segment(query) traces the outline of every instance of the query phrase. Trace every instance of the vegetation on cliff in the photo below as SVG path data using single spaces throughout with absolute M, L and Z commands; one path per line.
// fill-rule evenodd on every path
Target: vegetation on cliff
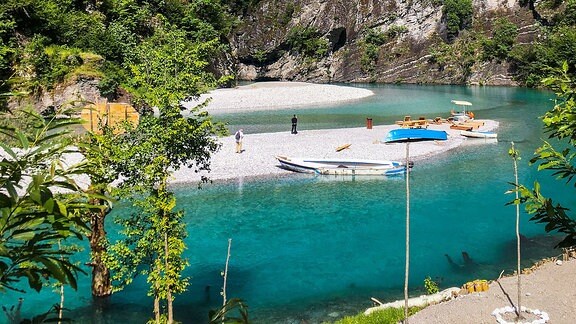
M 1 92 L 17 89 L 35 94 L 52 89 L 56 84 L 84 77 L 101 79 L 100 91 L 112 99 L 117 95 L 118 87 L 130 89 L 129 82 L 137 72 L 131 67 L 143 59 L 142 51 L 159 37 L 158 30 L 170 30 L 162 36 L 181 39 L 185 48 L 190 47 L 196 48 L 195 59 L 212 62 L 214 57 L 220 57 L 227 48 L 226 37 L 236 22 L 233 12 L 242 11 L 257 1 L 238 1 L 218 0 L 185 2 L 175 1 L 162 2 L 133 0 L 125 1 L 106 1 L 90 2 L 67 0 L 30 0 L 26 1 L 6 1 L 0 4 L 0 80 Z M 165 47 L 160 55 L 171 56 L 170 51 Z M 208 70 L 205 64 L 199 64 L 198 68 Z

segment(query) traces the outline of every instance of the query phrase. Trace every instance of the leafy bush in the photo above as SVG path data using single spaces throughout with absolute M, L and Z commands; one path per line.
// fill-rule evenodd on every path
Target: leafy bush
M 446 20 L 447 36 L 448 40 L 451 41 L 455 39 L 458 35 L 460 30 L 466 29 L 470 26 L 472 18 L 473 11 L 472 2 L 471 0 L 445 0 L 444 3 L 443 14 Z
M 439 292 L 439 287 L 437 283 L 428 276 L 424 280 L 424 286 L 427 294 L 434 294 Z
M 516 71 L 518 81 L 523 82 L 528 86 L 539 86 L 543 76 L 548 74 L 551 68 L 560 68 L 565 60 L 570 68 L 570 73 L 574 72 L 576 64 L 576 58 L 573 53 L 576 53 L 576 30 L 570 27 L 562 26 L 548 31 L 543 31 L 544 34 L 540 41 L 529 45 L 515 46 L 508 56 L 512 64 Z
M 365 36 L 364 37 L 364 42 L 371 45 L 380 46 L 384 44 L 388 41 L 388 37 L 387 34 L 377 31 L 373 29 L 368 29 Z
M 491 39 L 485 39 L 482 44 L 484 54 L 483 57 L 484 60 L 499 59 L 506 59 L 513 46 L 518 33 L 518 27 L 504 18 L 500 18 L 495 21 L 493 35 Z
M 290 31 L 287 37 L 287 42 L 293 52 L 294 51 L 304 56 L 319 59 L 325 56 L 329 50 L 329 44 L 327 39 L 320 37 L 320 33 L 317 29 L 308 27 L 304 28 L 297 26 Z
M 407 32 L 408 30 L 408 28 L 407 27 L 402 25 L 403 26 L 395 25 L 391 25 L 387 31 L 386 33 L 389 39 L 395 38 L 396 37 Z
M 368 29 L 365 35 L 361 44 L 363 51 L 361 58 L 361 68 L 366 72 L 371 74 L 374 70 L 374 66 L 378 59 L 380 46 L 386 43 L 389 38 L 387 34 L 373 29 Z

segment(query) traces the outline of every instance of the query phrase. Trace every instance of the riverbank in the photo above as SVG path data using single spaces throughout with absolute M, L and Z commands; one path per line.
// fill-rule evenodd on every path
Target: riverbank
M 546 312 L 550 319 L 548 323 L 563 324 L 573 323 L 576 316 L 576 283 L 573 279 L 576 269 L 576 258 L 558 264 L 553 260 L 546 262 L 529 273 L 521 275 L 521 305 L 530 309 Z M 518 300 L 517 276 L 510 276 L 491 283 L 487 291 L 464 295 L 450 301 L 427 307 L 409 318 L 409 323 L 436 323 L 440 324 L 465 323 L 496 323 L 496 317 L 491 314 L 495 309 L 515 306 Z M 513 315 L 509 313 L 502 317 L 513 323 Z M 534 315 L 532 318 L 527 318 L 522 322 L 532 322 L 537 319 Z
M 235 141 L 233 135 L 218 139 L 222 145 L 220 150 L 214 154 L 211 160 L 211 172 L 195 172 L 191 169 L 183 168 L 174 173 L 171 183 L 175 184 L 180 183 L 198 182 L 203 175 L 213 180 L 225 180 L 248 177 L 269 176 L 280 176 L 293 173 L 290 171 L 280 168 L 275 156 L 322 158 L 345 158 L 404 161 L 406 154 L 406 145 L 401 143 L 389 144 L 382 143 L 388 131 L 400 127 L 396 125 L 374 125 L 371 130 L 366 127 L 299 131 L 298 134 L 291 134 L 289 130 L 285 132 L 253 134 L 245 133 L 243 144 L 244 153 L 235 153 Z M 410 145 L 410 160 L 415 161 L 417 166 L 418 161 L 443 153 L 467 143 L 485 143 L 486 139 L 468 139 L 460 135 L 460 130 L 450 129 L 450 123 L 437 124 L 430 124 L 428 129 L 443 130 L 448 133 L 448 140 L 440 142 L 415 142 Z M 483 120 L 484 124 L 478 130 L 485 131 L 495 130 L 498 126 L 498 122 L 490 120 Z M 336 148 L 346 144 L 351 144 L 349 148 L 337 152 Z
M 206 94 L 202 94 L 198 100 L 191 103 L 196 105 L 210 99 L 207 105 L 204 109 L 211 115 L 226 113 L 235 113 L 249 111 L 274 110 L 284 109 L 298 107 L 310 107 L 357 100 L 374 95 L 371 90 L 357 87 L 325 84 L 316 84 L 300 82 L 260 82 L 247 85 L 230 88 L 217 89 Z

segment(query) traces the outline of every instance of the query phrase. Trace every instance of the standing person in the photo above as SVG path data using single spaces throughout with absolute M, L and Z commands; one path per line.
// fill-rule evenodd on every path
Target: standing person
M 243 133 L 243 129 L 239 129 L 235 134 L 236 148 L 236 153 L 242 153 L 242 143 L 244 135 Z
M 297 125 L 297 117 L 294 113 L 292 120 L 291 118 L 292 126 L 291 133 L 293 134 L 297 134 L 297 129 L 296 131 Z

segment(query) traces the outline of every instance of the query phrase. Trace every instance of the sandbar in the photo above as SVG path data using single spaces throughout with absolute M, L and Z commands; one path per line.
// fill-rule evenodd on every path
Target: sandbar
M 191 169 L 183 168 L 174 173 L 171 183 L 187 183 L 200 181 L 202 175 L 214 180 L 227 180 L 239 178 L 266 176 L 270 177 L 286 175 L 294 172 L 280 168 L 275 156 L 282 156 L 306 158 L 344 158 L 405 161 L 406 153 L 406 147 L 404 143 L 384 144 L 383 141 L 389 130 L 398 128 L 398 125 L 375 125 L 370 129 L 365 127 L 334 129 L 308 130 L 300 131 L 296 134 L 291 134 L 289 130 L 285 132 L 250 134 L 245 134 L 243 145 L 244 153 L 235 153 L 235 141 L 233 135 L 218 139 L 222 148 L 211 157 L 211 172 L 195 172 Z M 410 160 L 416 162 L 416 169 L 418 161 L 440 154 L 467 144 L 490 145 L 498 142 L 494 139 L 469 139 L 460 135 L 460 130 L 450 129 L 450 124 L 445 123 L 439 125 L 431 124 L 427 129 L 443 130 L 448 133 L 448 141 L 420 142 L 411 143 L 409 148 Z M 495 130 L 498 126 L 498 122 L 490 120 L 483 120 L 484 124 L 478 130 L 485 131 Z M 349 148 L 337 153 L 336 148 L 345 144 L 351 144 Z
M 206 94 L 202 94 L 198 100 L 184 105 L 188 107 L 196 105 L 210 98 L 210 101 L 204 109 L 210 114 L 215 115 L 225 113 L 234 113 L 246 111 L 274 110 L 307 106 L 305 107 L 319 106 L 362 99 L 374 95 L 372 91 L 368 89 L 351 86 L 324 84 L 316 84 L 301 82 L 280 82 L 273 81 L 269 82 L 261 82 L 230 88 L 225 88 L 214 90 Z

